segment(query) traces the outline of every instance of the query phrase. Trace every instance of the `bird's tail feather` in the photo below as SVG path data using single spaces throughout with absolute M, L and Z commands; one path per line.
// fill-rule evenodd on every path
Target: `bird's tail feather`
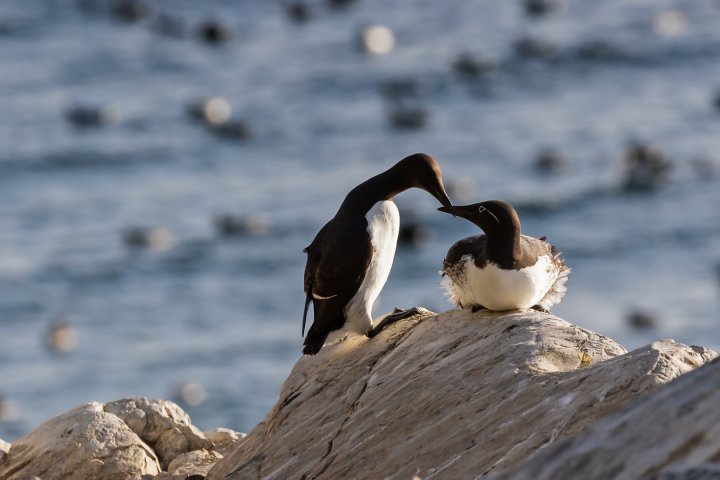
M 303 350 L 303 354 L 308 355 L 314 355 L 318 353 L 323 346 L 324 342 L 324 339 L 313 339 L 310 341 L 308 341 L 312 339 L 306 339 Z
M 462 308 L 460 300 L 458 293 L 458 288 L 453 279 L 444 272 L 442 272 L 442 278 L 439 284 L 440 284 L 444 294 L 448 299 L 450 303 L 458 307 Z
M 318 353 L 325 343 L 330 332 L 337 330 L 343 327 L 346 320 L 344 314 L 341 312 L 337 314 L 332 322 L 324 322 L 322 317 L 323 313 L 321 310 L 320 315 L 320 324 L 323 326 L 318 326 L 317 319 L 310 328 L 306 337 L 305 336 L 303 353 L 307 355 L 313 355 Z
M 305 301 L 303 317 L 302 324 L 302 336 L 306 335 L 304 334 L 306 323 L 308 309 L 312 298 L 312 286 L 310 286 L 310 287 L 306 293 L 306 301 Z

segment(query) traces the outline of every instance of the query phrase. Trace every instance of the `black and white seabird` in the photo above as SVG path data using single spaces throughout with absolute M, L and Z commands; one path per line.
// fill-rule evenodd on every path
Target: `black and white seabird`
M 309 302 L 313 302 L 314 320 L 304 341 L 304 354 L 317 354 L 332 331 L 341 329 L 371 336 L 375 333 L 371 312 L 372 306 L 388 278 L 394 257 L 399 231 L 399 212 L 392 199 L 396 195 L 410 188 L 421 188 L 435 197 L 443 206 L 450 207 L 451 203 L 443 186 L 441 169 L 433 158 L 426 154 L 418 153 L 405 158 L 388 170 L 373 177 L 357 186 L 349 192 L 336 214 L 318 233 L 310 245 L 304 250 L 308 255 L 304 277 L 304 287 L 306 298 L 302 328 L 304 333 Z
M 554 305 L 560 302 L 566 291 L 566 284 L 570 269 L 560 257 L 560 253 L 543 237 L 539 239 L 521 234 L 521 224 L 515 209 L 507 203 L 495 200 L 462 206 L 440 207 L 441 211 L 465 218 L 481 228 L 486 234 L 468 237 L 457 242 L 450 248 L 444 261 L 441 273 L 444 277 L 441 283 L 447 292 L 451 303 L 460 308 L 470 308 L 474 311 L 483 308 L 496 311 L 530 308 L 546 312 Z

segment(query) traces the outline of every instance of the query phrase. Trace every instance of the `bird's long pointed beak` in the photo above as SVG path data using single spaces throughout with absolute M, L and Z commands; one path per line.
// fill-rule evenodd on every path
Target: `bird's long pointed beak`
M 437 209 L 439 211 L 451 214 L 454 216 L 463 216 L 464 213 L 466 213 L 464 207 L 462 206 L 454 206 L 450 205 L 446 206 L 445 205 Z
M 442 208 L 448 207 L 452 207 L 452 203 L 448 196 L 442 183 L 439 184 L 439 189 L 431 192 L 432 194 L 443 206 Z

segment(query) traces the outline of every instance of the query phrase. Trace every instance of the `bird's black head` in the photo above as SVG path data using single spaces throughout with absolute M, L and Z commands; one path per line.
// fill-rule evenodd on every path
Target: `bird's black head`
M 431 156 L 422 153 L 418 153 L 406 157 L 396 164 L 390 170 L 404 188 L 420 188 L 426 191 L 432 195 L 445 207 L 450 207 L 452 204 L 445 190 L 442 179 L 442 172 L 438 164 Z
M 492 200 L 483 202 L 461 206 L 443 206 L 437 210 L 464 218 L 478 226 L 490 237 L 499 235 L 512 237 L 520 234 L 520 220 L 515 210 L 512 206 L 505 202 L 497 200 Z

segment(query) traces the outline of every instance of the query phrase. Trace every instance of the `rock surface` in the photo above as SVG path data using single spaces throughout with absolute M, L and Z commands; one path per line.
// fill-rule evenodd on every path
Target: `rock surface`
M 123 421 L 147 444 L 153 448 L 160 462 L 161 467 L 165 468 L 180 454 L 199 449 L 212 448 L 212 442 L 206 439 L 203 433 L 191 424 L 190 417 L 178 406 L 173 402 L 162 400 L 149 400 L 143 397 L 139 397 L 111 402 L 105 405 L 105 411 L 116 415 Z
M 226 451 L 241 441 L 244 435 L 227 429 L 212 432 L 218 446 L 190 423 L 188 415 L 173 402 L 138 397 L 102 404 L 93 402 L 74 409 L 47 422 L 11 445 L 0 441 L 0 480 L 25 480 L 36 476 L 44 480 L 62 479 L 67 480 L 103 479 L 116 480 L 147 478 L 184 479 L 190 475 L 205 475 L 212 465 L 223 457 L 215 448 Z M 165 466 L 167 471 L 161 473 Z
M 239 433 L 227 428 L 216 428 L 203 432 L 206 438 L 213 443 L 213 449 L 219 453 L 225 455 L 235 448 L 246 437 L 246 433 Z
M 518 469 L 502 477 L 504 480 L 573 478 L 594 479 L 626 479 L 689 480 L 720 479 L 720 358 L 655 391 L 653 395 L 639 400 L 621 412 L 602 420 L 581 434 L 554 443 L 541 451 Z
M 651 391 L 713 358 L 715 352 L 666 340 L 629 352 L 612 340 L 549 315 L 532 312 L 502 313 L 454 311 L 435 316 L 430 312 L 392 325 L 372 340 L 359 336 L 323 348 L 318 355 L 302 357 L 282 387 L 280 398 L 269 414 L 236 449 L 211 469 L 206 479 L 384 478 L 391 479 L 469 478 L 506 471 L 518 466 L 534 452 L 553 441 L 581 432 L 601 418 L 622 409 L 631 399 Z
M 177 456 L 169 466 L 167 471 L 156 476 L 153 480 L 183 480 L 192 475 L 200 475 L 205 476 L 212 466 L 224 457 L 215 451 L 210 451 L 203 449 L 189 452 Z

